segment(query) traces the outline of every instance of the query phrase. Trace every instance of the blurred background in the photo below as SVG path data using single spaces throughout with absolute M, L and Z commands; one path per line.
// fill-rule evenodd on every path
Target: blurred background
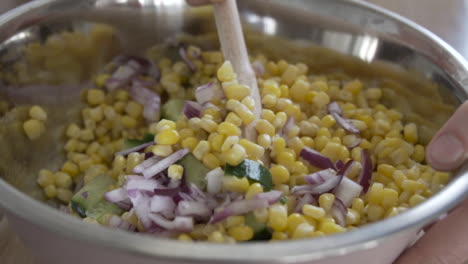
M 365 1 L 379 5 L 410 19 L 428 29 L 443 39 L 459 52 L 468 60 L 468 1 L 462 0 L 450 0 L 446 1 L 434 0 L 420 0 L 416 1 L 398 0 L 363 0 Z M 8 227 L 6 219 L 2 219 L 2 215 L 0 211 L 0 262 L 3 264 L 36 264 L 28 252 L 14 234 Z M 0 0 L 0 15 L 21 4 L 28 2 L 30 0 Z M 241 2 L 247 0 L 237 0 Z M 172 0 L 163 0 L 167 2 Z

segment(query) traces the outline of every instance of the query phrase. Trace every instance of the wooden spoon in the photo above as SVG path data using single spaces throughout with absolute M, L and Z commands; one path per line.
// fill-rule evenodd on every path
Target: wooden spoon
M 235 72 L 236 72 L 239 83 L 250 87 L 251 91 L 250 96 L 255 100 L 255 107 L 253 113 L 255 117 L 255 121 L 244 127 L 244 137 L 255 143 L 257 139 L 255 127 L 256 120 L 260 118 L 262 111 L 261 100 L 255 73 L 252 68 L 249 59 L 240 21 L 236 0 L 226 0 L 215 4 L 214 3 L 215 15 L 215 19 L 221 45 L 221 47 L 225 60 L 229 60 L 233 66 Z

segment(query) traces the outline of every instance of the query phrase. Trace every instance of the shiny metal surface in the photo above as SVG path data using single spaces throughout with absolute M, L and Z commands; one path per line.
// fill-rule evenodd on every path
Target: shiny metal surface
M 310 240 L 275 243 L 258 243 L 235 245 L 216 245 L 204 243 L 189 244 L 126 233 L 86 224 L 30 198 L 8 184 L 16 175 L 1 175 L 6 181 L 0 179 L 0 206 L 26 223 L 34 218 L 34 225 L 79 242 L 94 245 L 98 248 L 113 249 L 143 258 L 153 257 L 167 262 L 232 263 L 303 263 L 313 260 L 349 254 L 358 251 L 377 247 L 393 236 L 402 236 L 405 231 L 420 228 L 453 207 L 467 195 L 468 177 L 463 168 L 449 186 L 423 204 L 391 219 L 362 227 L 357 231 Z M 367 63 L 383 61 L 394 63 L 403 68 L 416 71 L 439 84 L 461 101 L 468 97 L 468 92 L 463 86 L 468 84 L 468 66 L 464 59 L 450 47 L 428 31 L 401 17 L 382 9 L 362 2 L 339 0 L 318 0 L 290 1 L 272 0 L 268 1 L 239 1 L 241 15 L 246 24 L 250 26 L 249 32 L 261 32 L 268 36 L 279 36 L 303 42 L 312 42 L 361 59 Z M 15 49 L 31 40 L 42 39 L 50 33 L 69 28 L 85 29 L 84 20 L 111 23 L 123 29 L 123 35 L 132 40 L 126 48 L 138 50 L 152 43 L 170 38 L 176 32 L 201 33 L 214 29 L 198 21 L 196 14 L 190 13 L 182 0 L 164 1 L 140 1 L 144 7 L 143 11 L 134 7 L 122 6 L 109 8 L 114 1 L 63 1 L 39 0 L 14 10 L 0 17 L 0 52 Z M 303 57 L 279 43 L 270 44 L 283 49 L 279 55 L 285 55 Z M 255 50 L 268 48 L 257 44 L 254 33 L 249 48 Z M 440 115 L 431 120 L 440 125 L 448 115 Z M 3 62 L 17 59 L 21 52 L 2 58 Z

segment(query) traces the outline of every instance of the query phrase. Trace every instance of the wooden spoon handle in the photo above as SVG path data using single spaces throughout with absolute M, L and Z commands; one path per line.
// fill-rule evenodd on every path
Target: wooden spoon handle
M 214 4 L 216 24 L 221 44 L 221 48 L 225 59 L 230 61 L 237 75 L 239 83 L 249 86 L 251 89 L 251 95 L 255 102 L 254 114 L 256 119 L 260 118 L 262 109 L 260 95 L 256 78 L 255 73 L 252 68 L 250 63 L 239 16 L 236 1 L 234 0 L 226 0 L 219 3 Z

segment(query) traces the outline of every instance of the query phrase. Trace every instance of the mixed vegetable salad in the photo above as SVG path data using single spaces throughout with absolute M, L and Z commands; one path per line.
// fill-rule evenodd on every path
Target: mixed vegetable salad
M 66 141 L 64 149 L 67 159 L 59 171 L 41 170 L 37 180 L 47 198 L 60 201 L 64 211 L 80 217 L 85 221 L 136 232 L 188 241 L 234 242 L 239 241 L 301 239 L 348 231 L 363 225 L 396 215 L 430 197 L 448 182 L 450 175 L 432 170 L 425 162 L 425 145 L 419 141 L 417 124 L 405 122 L 405 114 L 382 105 L 382 89 L 373 85 L 373 81 L 314 74 L 304 63 L 289 63 L 285 60 L 274 61 L 262 56 L 252 57 L 252 66 L 256 73 L 262 100 L 261 118 L 254 117 L 255 102 L 250 95 L 250 88 L 239 83 L 230 62 L 224 60 L 221 51 L 202 50 L 197 46 L 178 44 L 176 57 L 155 60 L 144 56 L 120 55 L 113 58 L 94 78 L 94 84 L 82 93 L 83 106 L 79 122 L 69 124 L 65 132 Z M 24 122 L 23 128 L 30 140 L 37 140 L 46 130 L 47 112 L 38 105 L 30 109 L 30 119 Z M 256 134 L 253 139 L 245 138 L 243 127 L 253 125 Z

